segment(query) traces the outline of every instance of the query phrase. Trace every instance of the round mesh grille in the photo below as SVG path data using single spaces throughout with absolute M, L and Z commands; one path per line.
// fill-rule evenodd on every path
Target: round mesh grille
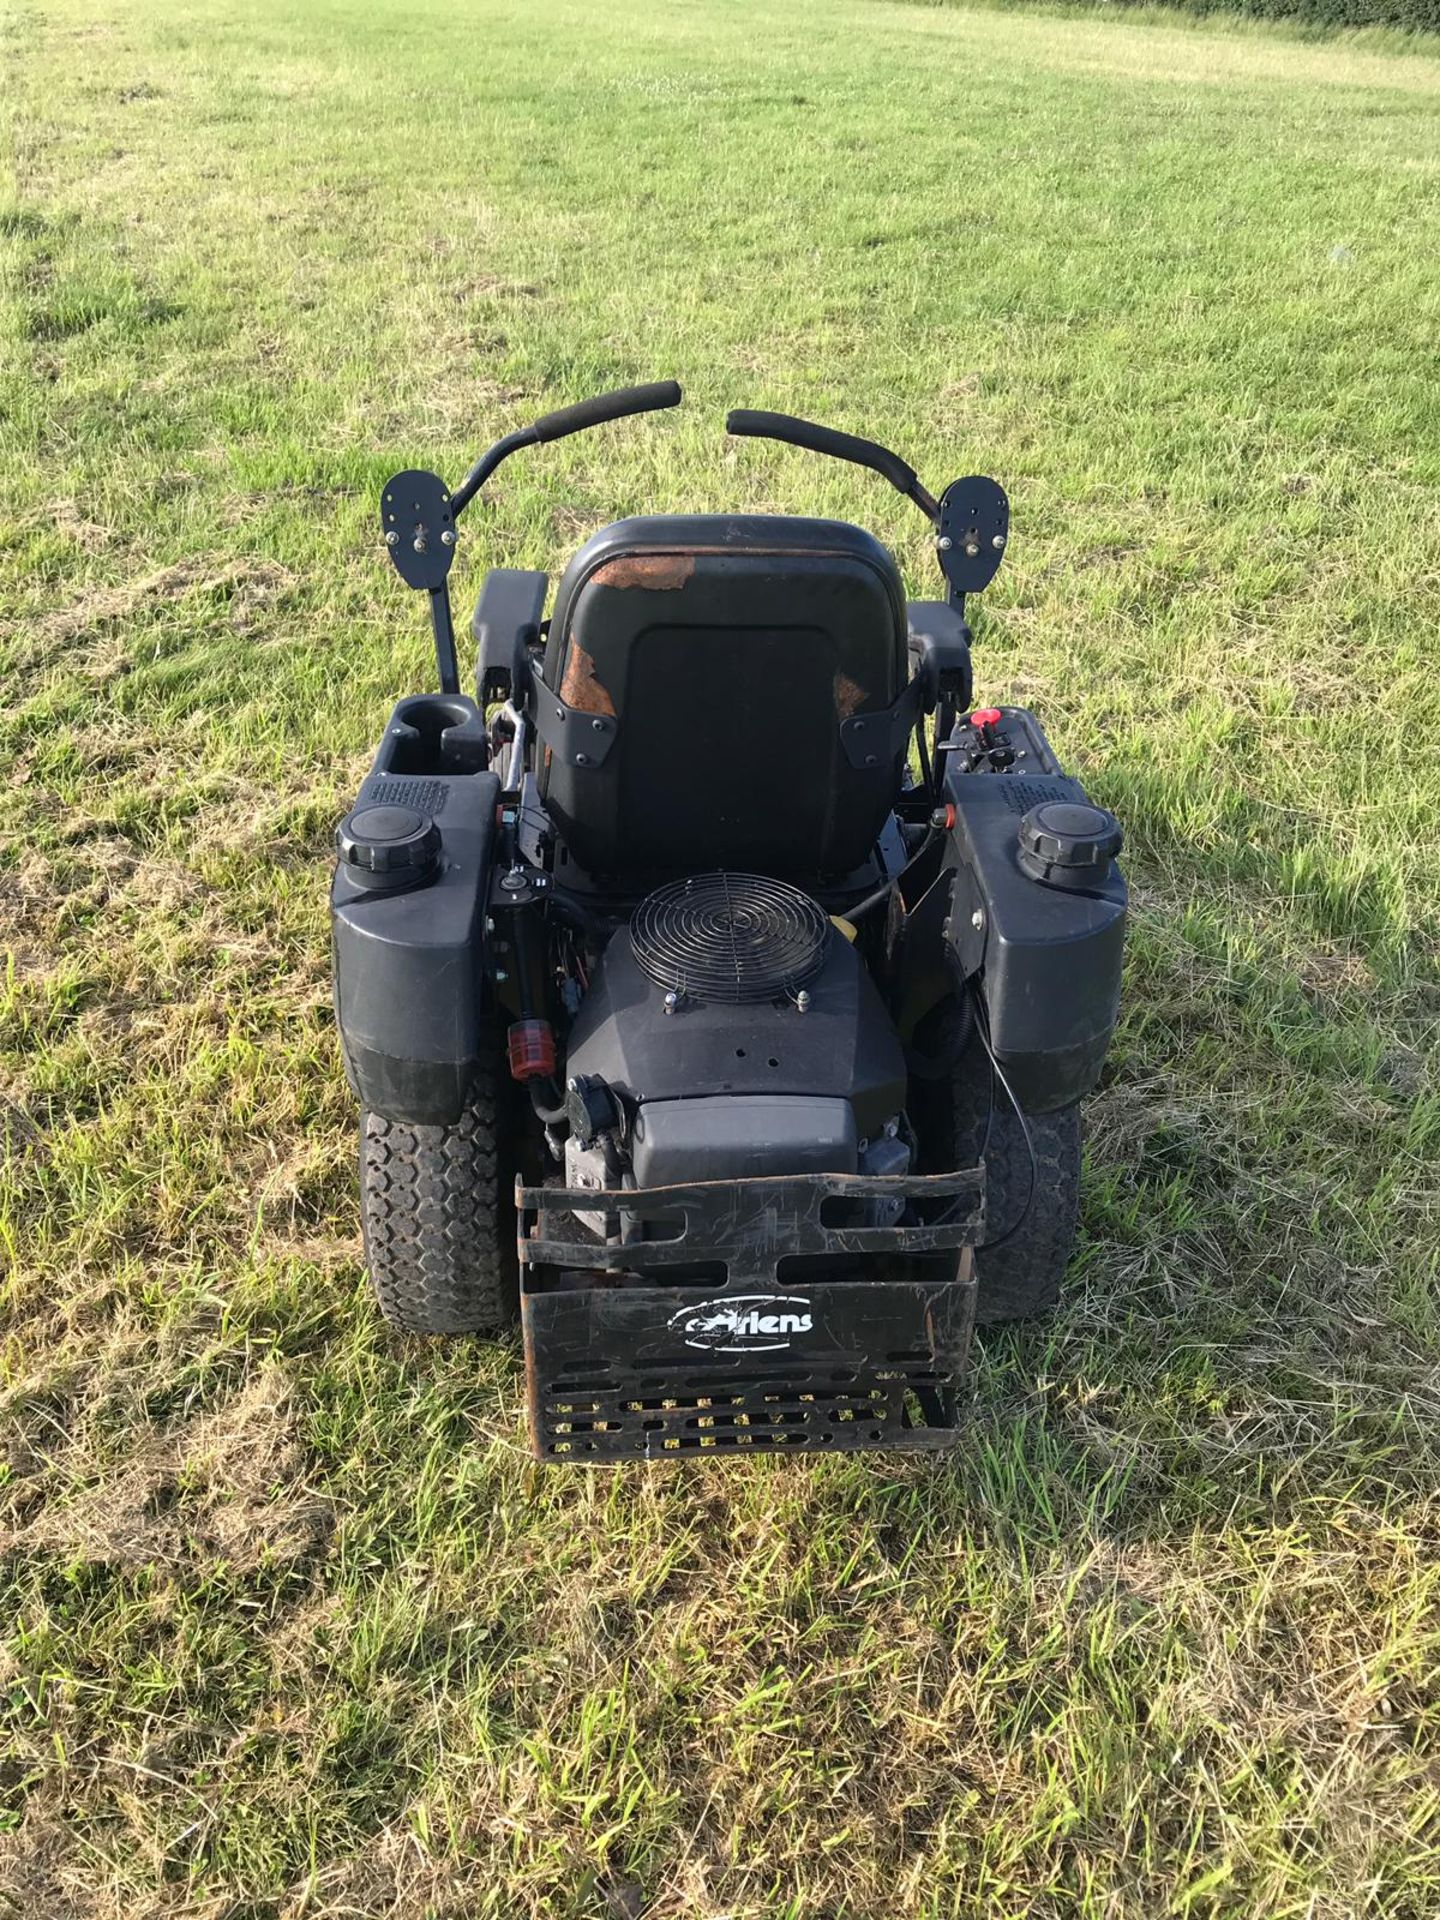
M 820 968 L 830 928 L 826 914 L 800 890 L 759 875 L 716 872 L 669 884 L 650 894 L 636 909 L 631 922 L 631 942 L 638 965 L 655 984 L 702 1002 L 742 1003 L 763 1000 L 797 988 Z

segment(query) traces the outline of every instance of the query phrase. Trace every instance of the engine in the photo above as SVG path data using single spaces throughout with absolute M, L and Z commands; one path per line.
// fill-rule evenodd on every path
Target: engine
M 572 1125 L 566 1151 L 566 1182 L 573 1186 L 654 1186 L 752 1176 L 821 1172 L 899 1175 L 909 1170 L 912 1150 L 904 1117 L 907 1066 L 889 1014 L 852 943 L 806 894 L 759 876 L 719 873 L 675 883 L 649 896 L 607 945 L 570 1031 L 566 1069 Z

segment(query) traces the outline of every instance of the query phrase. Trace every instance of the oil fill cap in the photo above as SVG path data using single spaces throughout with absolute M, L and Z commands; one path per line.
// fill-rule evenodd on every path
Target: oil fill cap
M 1119 853 L 1124 838 L 1119 823 L 1111 812 L 1088 802 L 1046 801 L 1026 812 L 1019 825 L 1019 865 L 1030 877 L 1050 886 L 1082 890 L 1100 881 L 1111 859 Z
M 340 822 L 336 830 L 336 845 L 340 858 L 358 884 L 373 888 L 393 887 L 411 884 L 433 870 L 441 843 L 440 830 L 432 818 L 412 808 L 386 804 L 369 804 L 356 808 Z

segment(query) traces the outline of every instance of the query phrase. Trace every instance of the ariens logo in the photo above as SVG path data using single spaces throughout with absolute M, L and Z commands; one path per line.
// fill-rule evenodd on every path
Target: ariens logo
M 699 1301 L 680 1310 L 669 1321 L 670 1328 L 681 1333 L 687 1346 L 722 1353 L 746 1353 L 788 1349 L 793 1335 L 812 1331 L 811 1301 L 803 1297 L 757 1294 Z

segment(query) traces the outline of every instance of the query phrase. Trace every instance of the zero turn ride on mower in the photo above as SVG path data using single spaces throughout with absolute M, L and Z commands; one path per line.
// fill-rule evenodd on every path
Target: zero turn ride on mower
M 498 568 L 485 578 L 475 615 L 476 697 L 461 693 L 447 587 L 461 513 L 514 450 L 680 401 L 669 382 L 563 409 L 499 440 L 452 492 L 430 472 L 400 472 L 382 491 L 381 532 L 403 581 L 429 593 L 441 690 L 400 700 L 354 807 L 339 825 L 332 899 L 336 1007 L 347 1073 L 359 1103 L 364 1248 L 382 1311 L 397 1328 L 432 1334 L 493 1333 L 521 1321 L 532 1441 L 539 1457 L 591 1462 L 736 1450 L 942 1447 L 952 1442 L 971 1323 L 1032 1316 L 1055 1302 L 1076 1227 L 1081 1098 L 1095 1085 L 1117 1016 L 1126 903 L 1117 820 L 1063 772 L 1031 712 L 974 707 L 966 598 L 994 577 L 1008 540 L 1008 499 L 991 478 L 957 479 L 936 501 L 904 461 L 876 444 L 779 414 L 734 412 L 726 426 L 872 468 L 931 518 L 947 598 L 907 604 L 895 560 L 869 533 L 837 520 L 725 514 L 627 518 L 593 535 L 567 567 L 546 618 L 546 575 Z

